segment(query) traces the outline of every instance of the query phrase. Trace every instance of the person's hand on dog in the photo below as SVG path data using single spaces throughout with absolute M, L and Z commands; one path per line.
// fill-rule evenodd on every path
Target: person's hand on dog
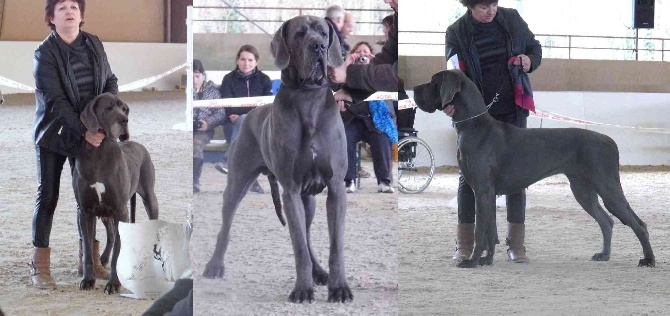
M 239 115 L 235 114 L 233 114 L 229 116 L 229 118 L 232 123 L 236 123 L 237 119 L 238 121 Z
M 200 131 L 206 131 L 208 128 L 208 123 L 206 121 L 202 120 L 200 120 L 201 124 L 200 128 L 197 129 Z
M 455 106 L 452 104 L 451 104 L 444 107 L 443 112 L 447 115 L 451 117 L 453 117 L 453 116 L 455 112 Z
M 517 56 L 517 57 L 513 62 L 514 65 L 521 65 L 524 72 L 528 72 L 529 71 L 531 66 L 531 62 L 530 58 L 527 55 L 521 54 Z
M 99 132 L 93 133 L 89 131 L 86 131 L 85 136 L 85 140 L 90 144 L 95 147 L 99 147 L 101 143 L 104 138 L 105 138 L 105 134 Z
M 352 102 L 353 100 L 351 96 L 348 92 L 343 89 L 339 89 L 341 90 L 336 91 L 334 95 L 335 100 L 338 101 L 342 101 L 344 100 Z

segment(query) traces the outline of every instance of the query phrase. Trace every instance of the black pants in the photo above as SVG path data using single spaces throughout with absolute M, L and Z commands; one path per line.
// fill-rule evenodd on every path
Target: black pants
M 69 158 L 60 154 L 40 146 L 36 145 L 37 169 L 37 174 L 38 186 L 36 204 L 34 211 L 33 218 L 32 232 L 33 236 L 33 245 L 36 247 L 48 247 L 53 218 L 59 196 L 59 188 L 61 175 L 66 158 L 69 162 L 72 174 L 74 169 L 75 159 L 71 157 Z
M 458 203 L 458 219 L 459 223 L 465 223 L 470 224 L 475 222 L 475 199 L 473 190 L 461 174 L 459 177 L 459 182 L 457 199 Z M 525 221 L 526 195 L 525 190 L 518 193 L 506 195 L 507 215 L 507 222 L 519 224 L 526 222 Z M 496 120 L 514 125 L 521 128 L 527 128 L 527 111 L 518 108 L 518 112 L 504 115 L 492 115 Z
M 353 119 L 345 128 L 347 143 L 348 168 L 344 180 L 348 182 L 356 179 L 356 167 L 357 163 L 356 158 L 356 146 L 358 142 L 363 141 L 370 145 L 373 162 L 374 171 L 378 184 L 383 181 L 389 185 L 391 181 L 390 171 L 391 157 L 391 144 L 387 134 L 370 131 L 362 120 L 358 119 Z

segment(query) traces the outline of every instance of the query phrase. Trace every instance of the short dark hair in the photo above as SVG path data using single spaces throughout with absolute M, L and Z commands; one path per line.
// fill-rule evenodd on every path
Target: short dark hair
M 257 62 L 259 59 L 259 54 L 257 50 L 254 46 L 250 45 L 247 44 L 240 47 L 236 56 L 236 60 L 239 59 L 242 52 L 248 52 L 254 55 L 254 56 Z
M 498 0 L 459 0 L 460 3 L 465 7 L 472 8 L 476 5 L 480 4 L 487 5 L 494 3 L 498 3 Z
M 364 41 L 359 41 L 361 42 L 356 43 L 351 50 L 350 53 L 354 53 L 355 50 L 360 46 L 364 45 L 369 47 L 371 53 L 374 54 L 374 48 L 368 42 Z
M 52 31 L 56 29 L 55 25 L 51 23 L 51 20 L 54 16 L 54 12 L 56 5 L 67 0 L 46 0 L 45 15 L 44 22 L 49 26 Z M 80 29 L 84 24 L 84 17 L 86 4 L 86 0 L 71 0 L 78 3 L 81 14 L 81 18 L 82 20 L 79 25 Z
M 389 27 L 393 25 L 393 14 L 392 14 L 383 18 L 381 23 L 386 26 Z
M 202 62 L 198 59 L 194 59 L 193 62 L 193 69 L 192 67 L 193 72 L 198 72 L 204 74 L 205 74 L 205 70 Z

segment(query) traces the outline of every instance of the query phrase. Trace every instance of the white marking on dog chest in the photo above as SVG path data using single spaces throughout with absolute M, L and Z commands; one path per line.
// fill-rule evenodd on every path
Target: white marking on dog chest
M 97 182 L 94 184 L 90 185 L 90 187 L 94 189 L 96 192 L 98 196 L 99 202 L 101 202 L 101 197 L 102 193 L 105 193 L 105 186 L 103 183 Z

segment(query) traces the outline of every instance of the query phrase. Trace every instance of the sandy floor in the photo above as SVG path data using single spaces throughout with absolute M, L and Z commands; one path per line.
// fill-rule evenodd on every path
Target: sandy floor
M 514 264 L 506 261 L 505 245 L 497 245 L 494 266 L 475 269 L 459 269 L 451 261 L 455 242 L 456 210 L 447 206 L 457 191 L 457 174 L 440 173 L 422 195 L 399 195 L 399 305 L 401 314 L 506 314 L 542 315 L 553 314 L 576 315 L 666 314 L 670 305 L 670 283 L 668 259 L 670 248 L 666 243 L 670 238 L 670 202 L 666 193 L 670 184 L 670 171 L 666 168 L 635 168 L 622 174 L 623 187 L 631 207 L 648 224 L 651 241 L 657 260 L 657 268 L 637 268 L 637 260 L 642 257 L 641 246 L 632 231 L 615 219 L 610 262 L 591 262 L 590 257 L 601 249 L 602 237 L 597 223 L 581 209 L 571 194 L 567 179 L 563 176 L 550 177 L 530 187 L 528 191 L 527 230 L 526 246 L 531 260 L 531 264 Z M 504 241 L 507 231 L 504 209 L 498 208 L 497 220 L 500 239 Z
M 0 228 L 0 241 L 0 306 L 7 315 L 66 314 L 127 315 L 138 315 L 149 307 L 153 301 L 147 300 L 141 301 L 102 294 L 106 281 L 98 280 L 94 291 L 86 292 L 78 290 L 79 279 L 76 274 L 78 243 L 75 202 L 73 194 L 69 167 L 66 163 L 61 180 L 61 192 L 50 241 L 52 274 L 57 283 L 57 290 L 38 290 L 30 286 L 28 263 L 32 254 L 31 233 L 32 214 L 35 203 L 36 182 L 35 151 L 31 136 L 34 113 L 34 97 L 30 95 L 6 95 L 7 104 L 0 107 L 0 158 L 4 167 L 0 175 Z M 172 130 L 173 125 L 183 121 L 185 105 L 185 95 L 181 92 L 162 92 L 158 93 L 127 93 L 120 95 L 130 106 L 130 130 L 132 139 L 145 145 L 151 154 L 156 168 L 156 191 L 160 209 L 160 218 L 172 222 L 185 222 L 186 212 L 191 203 L 192 135 L 188 132 Z M 147 220 L 143 207 L 139 207 L 137 221 Z M 98 238 L 104 238 L 103 225 L 98 225 Z
M 363 180 L 360 191 L 347 195 L 348 201 L 345 230 L 345 263 L 348 283 L 354 294 L 354 302 L 345 304 L 327 303 L 327 288 L 323 286 L 315 287 L 315 302 L 311 304 L 288 304 L 287 299 L 295 284 L 295 263 L 288 229 L 282 226 L 276 217 L 269 192 L 269 185 L 266 179 L 259 180 L 267 194 L 249 193 L 243 200 L 237 212 L 231 231 L 231 240 L 225 260 L 226 276 L 222 279 L 209 280 L 200 276 L 213 251 L 221 220 L 222 191 L 225 184 L 225 176 L 214 169 L 212 164 L 205 164 L 202 181 L 202 191 L 194 198 L 195 225 L 192 246 L 196 258 L 195 268 L 195 309 L 197 315 L 244 315 L 347 314 L 364 315 L 397 314 L 398 305 L 397 224 L 397 194 L 376 193 L 376 181 L 373 177 Z M 325 208 L 325 193 L 317 196 L 317 210 L 312 229 L 313 245 L 322 266 L 327 269 L 328 255 L 328 238 Z M 372 171 L 372 163 L 365 163 L 366 170 Z

